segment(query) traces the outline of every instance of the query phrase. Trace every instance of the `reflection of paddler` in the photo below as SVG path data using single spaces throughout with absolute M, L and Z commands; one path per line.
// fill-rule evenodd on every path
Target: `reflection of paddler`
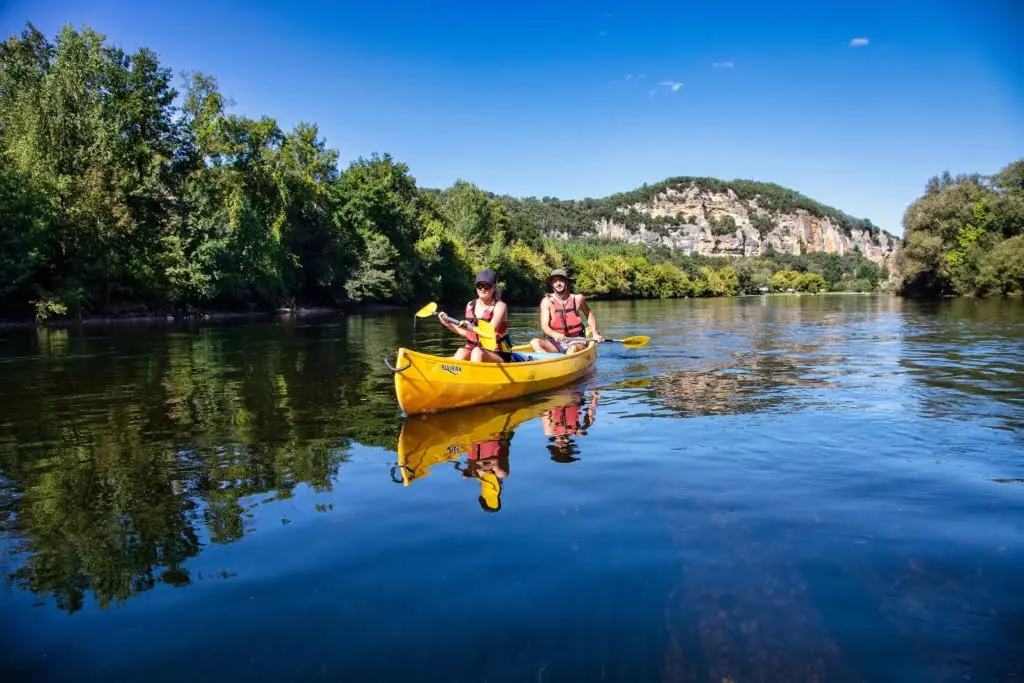
M 513 433 L 510 431 L 499 434 L 498 438 L 473 444 L 467 451 L 467 463 L 464 469 L 456 466 L 466 478 L 473 477 L 480 481 L 480 496 L 478 500 L 482 509 L 489 512 L 497 512 L 500 508 L 501 480 L 508 476 L 510 468 L 509 464 L 510 444 Z
M 392 477 L 407 486 L 413 481 L 427 476 L 431 467 L 439 463 L 456 461 L 475 445 L 480 444 L 484 453 L 489 448 L 481 445 L 502 438 L 501 434 L 510 433 L 520 425 L 543 415 L 546 411 L 566 405 L 579 393 L 563 390 L 549 395 L 531 396 L 515 400 L 475 406 L 437 413 L 407 416 L 403 424 L 398 445 L 398 462 Z M 396 477 L 400 469 L 401 478 Z
M 580 459 L 575 456 L 579 451 L 570 436 L 585 436 L 590 426 L 594 423 L 599 393 L 595 390 L 589 403 L 584 412 L 585 395 L 581 392 L 575 392 L 575 399 L 570 404 L 550 410 L 542 417 L 543 432 L 551 438 L 552 443 L 547 446 L 553 461 L 567 464 Z

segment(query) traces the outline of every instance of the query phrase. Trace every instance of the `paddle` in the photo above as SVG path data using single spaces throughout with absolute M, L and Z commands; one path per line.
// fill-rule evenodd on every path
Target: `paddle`
M 647 345 L 650 340 L 650 336 L 637 335 L 639 336 L 632 336 L 622 339 L 616 339 L 604 338 L 603 342 L 610 342 L 619 343 L 630 349 L 638 349 Z M 592 341 L 592 339 L 583 337 L 564 338 L 563 343 L 583 342 Z
M 466 327 L 476 333 L 483 348 L 493 351 L 497 348 L 496 332 L 493 327 L 488 321 L 482 320 L 478 321 L 476 327 L 467 324 L 463 321 L 454 319 L 442 312 L 438 313 L 436 302 L 430 302 L 415 313 L 415 317 L 420 318 L 430 317 L 436 315 L 457 325 Z

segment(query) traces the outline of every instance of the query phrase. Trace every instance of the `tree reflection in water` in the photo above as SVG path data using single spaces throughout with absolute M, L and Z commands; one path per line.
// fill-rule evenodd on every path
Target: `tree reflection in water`
M 770 409 L 802 407 L 803 401 L 800 390 L 830 388 L 832 383 L 818 376 L 830 373 L 801 362 L 798 356 L 754 352 L 735 356 L 735 361 L 721 367 L 687 370 L 674 370 L 652 377 L 647 384 L 647 395 L 657 404 L 681 416 L 721 415 L 754 413 Z M 826 364 L 832 361 L 828 358 L 820 358 L 815 362 Z
M 394 318 L 371 318 L 334 325 L 251 325 L 241 335 L 229 325 L 152 334 L 136 331 L 104 337 L 81 330 L 44 330 L 17 349 L 29 360 L 6 364 L 4 387 L 0 388 L 0 509 L 8 553 L 7 582 L 54 600 L 60 609 L 71 613 L 81 609 L 90 593 L 102 609 L 161 584 L 180 586 L 196 580 L 184 566 L 207 543 L 232 543 L 251 531 L 252 509 L 262 502 L 291 497 L 297 486 L 328 492 L 353 442 L 395 447 L 401 413 L 381 388 L 391 377 L 378 360 L 386 352 L 380 339 L 395 339 Z

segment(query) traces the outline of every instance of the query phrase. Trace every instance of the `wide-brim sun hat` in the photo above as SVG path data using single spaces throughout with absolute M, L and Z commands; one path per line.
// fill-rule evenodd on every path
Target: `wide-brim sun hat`
M 569 278 L 565 269 L 559 268 L 553 270 L 546 280 L 549 285 L 553 279 L 557 277 L 563 277 L 568 283 Z

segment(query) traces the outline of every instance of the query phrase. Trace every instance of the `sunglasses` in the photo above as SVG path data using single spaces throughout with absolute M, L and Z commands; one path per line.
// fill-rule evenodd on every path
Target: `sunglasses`
M 476 289 L 485 291 L 493 288 L 493 285 L 492 285 L 488 283 L 477 283 L 476 285 Z

